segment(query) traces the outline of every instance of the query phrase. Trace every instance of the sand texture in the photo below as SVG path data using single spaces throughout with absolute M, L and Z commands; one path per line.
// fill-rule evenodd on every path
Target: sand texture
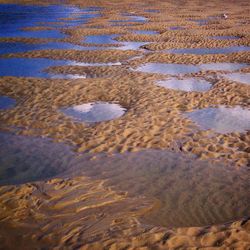
M 1 214 L 0 241 L 2 249 L 85 249 L 128 249 L 250 249 L 250 219 L 245 219 L 224 225 L 201 227 L 196 227 L 169 229 L 158 227 L 142 225 L 137 218 L 146 213 L 152 208 L 153 202 L 142 197 L 132 198 L 121 192 L 116 192 L 109 188 L 104 186 L 105 181 L 93 180 L 86 177 L 79 177 L 72 179 L 54 179 L 43 182 L 37 182 L 15 186 L 0 187 Z
M 149 64 L 158 63 L 186 65 L 201 67 L 205 64 L 222 63 L 238 63 L 243 65 L 236 73 L 250 73 L 250 4 L 248 0 L 176 1 L 128 0 L 124 1 L 70 0 L 65 4 L 72 4 L 82 8 L 92 6 L 103 8 L 98 11 L 101 15 L 77 26 L 56 28 L 66 36 L 62 38 L 29 38 L 24 37 L 0 38 L 1 43 L 20 43 L 36 45 L 53 42 L 59 44 L 57 49 L 41 49 L 0 55 L 0 64 L 6 60 L 13 60 L 23 58 L 31 61 L 35 59 L 68 60 L 62 65 L 42 69 L 51 75 L 72 76 L 72 79 L 21 77 L 6 75 L 0 77 L 0 95 L 16 99 L 16 105 L 8 110 L 0 110 L 0 132 L 34 138 L 49 138 L 52 142 L 59 142 L 70 147 L 76 154 L 92 156 L 94 160 L 97 154 L 108 156 L 140 153 L 149 150 L 159 150 L 193 157 L 201 168 L 204 161 L 208 161 L 216 167 L 225 166 L 230 169 L 247 171 L 244 176 L 235 174 L 230 180 L 236 183 L 241 179 L 243 185 L 238 185 L 239 199 L 244 196 L 250 163 L 250 129 L 239 132 L 219 133 L 212 129 L 204 129 L 186 116 L 187 112 L 208 108 L 242 108 L 246 111 L 250 111 L 250 85 L 228 79 L 224 75 L 234 70 L 223 70 L 220 65 L 209 70 L 205 69 L 178 75 L 142 72 L 137 69 Z M 80 172 L 76 166 L 69 169 L 63 164 L 52 174 L 35 179 L 25 179 L 21 184 L 5 183 L 0 186 L 0 249 L 142 249 L 229 249 L 250 250 L 250 221 L 248 217 L 236 217 L 238 210 L 232 220 L 224 223 L 216 221 L 215 225 L 197 226 L 191 216 L 187 220 L 189 226 L 171 226 L 170 220 L 156 227 L 154 216 L 161 214 L 167 217 L 167 206 L 180 212 L 182 206 L 173 208 L 172 204 L 161 204 L 157 198 L 165 189 L 157 190 L 158 186 L 168 188 L 176 183 L 168 176 L 164 178 L 155 178 L 154 192 L 150 190 L 144 172 L 128 170 L 124 165 L 118 167 L 110 162 L 110 168 L 87 168 Z M 117 119 L 91 124 L 77 121 L 63 113 L 62 109 L 91 102 L 102 102 L 117 103 L 127 110 L 125 114 Z M 157 81 L 167 80 L 173 77 L 179 80 L 193 78 L 207 81 L 212 85 L 209 90 L 202 92 L 188 92 L 166 88 L 157 85 Z M 198 54 L 186 52 L 178 54 L 170 50 L 177 49 L 204 49 L 222 48 L 237 48 L 232 52 L 225 52 Z M 113 44 L 95 44 L 86 42 L 86 38 L 92 35 L 118 35 Z M 228 212 L 227 205 L 215 191 L 204 203 L 209 202 L 218 211 Z M 226 188 L 226 180 L 218 175 L 223 185 L 214 187 L 223 191 L 227 197 L 231 195 L 230 204 L 237 203 L 237 197 Z M 208 176 L 202 188 L 209 184 L 210 171 L 196 172 L 190 180 L 196 188 L 201 179 L 195 177 L 203 174 Z M 36 26 L 23 29 L 27 31 L 39 31 L 54 30 L 43 22 Z M 197 217 L 208 217 L 213 215 L 207 207 L 204 215 L 198 205 Z M 190 198 L 187 190 L 179 195 L 181 202 L 187 203 Z M 80 175 L 60 175 L 59 170 L 79 171 Z M 79 13 L 60 21 L 79 20 Z M 73 47 L 68 49 L 60 49 L 60 43 L 69 43 Z M 139 34 L 134 31 L 155 31 L 155 34 Z M 24 4 L 35 4 L 32 0 L 15 1 Z M 246 196 L 239 201 L 244 205 L 250 201 Z M 229 36 L 236 39 L 216 39 L 212 37 Z M 37 4 L 47 5 L 53 2 L 36 1 Z M 10 0 L 0 0 L 0 4 L 15 2 Z M 136 42 L 142 42 L 141 46 L 135 50 Z M 124 183 L 123 175 L 132 181 Z M 134 15 L 139 16 L 139 21 L 130 17 Z M 182 182 L 179 187 L 185 187 L 187 182 Z M 169 174 L 160 169 L 160 175 Z M 222 13 L 229 15 L 227 19 L 223 18 Z M 63 158 L 63 154 L 58 154 L 54 157 Z M 189 172 L 187 164 L 183 171 Z M 9 178 L 14 170 L 9 169 Z M 183 175 L 173 175 L 175 179 Z M 50 151 L 48 158 L 55 152 Z M 40 172 L 46 172 L 47 166 Z M 219 125 L 224 123 L 219 118 Z M 117 172 L 110 171 L 115 167 Z M 15 147 L 16 152 L 22 151 Z M 180 213 L 186 215 L 186 210 Z M 120 173 L 118 177 L 113 173 Z

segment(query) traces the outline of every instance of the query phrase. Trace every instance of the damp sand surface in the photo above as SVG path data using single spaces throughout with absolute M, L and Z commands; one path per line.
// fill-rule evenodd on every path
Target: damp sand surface
M 13 184 L 58 177 L 70 177 L 86 175 L 92 178 L 108 180 L 107 185 L 115 186 L 117 190 L 129 192 L 130 196 L 144 196 L 155 200 L 160 204 L 153 212 L 141 219 L 151 224 L 171 227 L 188 226 L 198 226 L 224 222 L 245 216 L 249 210 L 248 195 L 249 184 L 248 180 L 249 174 L 246 170 L 239 170 L 221 165 L 211 164 L 209 162 L 196 160 L 191 157 L 185 157 L 180 154 L 162 150 L 148 150 L 136 153 L 115 154 L 111 156 L 103 154 L 78 154 L 73 152 L 72 148 L 59 143 L 54 143 L 48 139 L 19 136 L 8 134 L 1 134 L 1 184 Z M 214 204 L 216 199 L 216 207 Z
M 222 54 L 235 53 L 239 52 L 250 51 L 250 47 L 248 46 L 231 46 L 233 47 L 217 48 L 192 48 L 174 49 L 166 50 L 163 52 L 178 54 L 193 54 L 199 55 L 218 54 Z

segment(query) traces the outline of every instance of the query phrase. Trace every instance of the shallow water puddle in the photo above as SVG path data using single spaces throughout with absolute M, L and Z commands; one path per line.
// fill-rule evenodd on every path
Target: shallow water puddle
M 206 63 L 208 64 L 203 64 L 199 65 L 201 69 L 201 70 L 206 71 L 210 71 L 208 70 L 215 71 L 233 71 L 241 69 L 249 66 L 248 64 L 244 63 Z
M 141 49 L 140 47 L 150 43 L 146 42 L 133 42 L 127 41 L 125 42 L 121 42 L 120 44 L 121 46 L 113 48 L 113 49 L 120 50 L 137 50 Z
M 201 92 L 208 91 L 212 86 L 208 81 L 204 80 L 197 79 L 193 78 L 189 78 L 181 80 L 180 80 L 176 78 L 172 78 L 170 79 L 159 81 L 157 81 L 157 85 L 170 89 L 186 91 L 186 92 L 190 92 L 194 91 Z
M 104 34 L 100 35 L 89 35 L 85 37 L 84 42 L 86 43 L 103 44 L 115 44 L 119 43 L 118 41 L 114 40 L 114 39 L 119 36 L 116 34 Z
M 135 34 L 150 35 L 160 34 L 159 33 L 159 32 L 151 30 L 133 30 L 132 32 Z
M 148 18 L 147 18 L 143 16 L 134 15 L 126 14 L 122 14 L 123 17 L 126 17 L 125 21 L 124 19 L 116 20 L 111 20 L 109 21 L 114 24 L 111 26 L 129 25 L 127 26 L 131 25 L 135 25 L 133 24 L 126 24 L 131 22 L 134 23 L 144 23 L 148 21 Z
M 234 36 L 213 36 L 209 37 L 209 38 L 217 40 L 233 40 L 240 39 L 240 37 Z
M 172 26 L 168 28 L 171 30 L 185 30 L 185 28 L 181 26 Z
M 143 12 L 150 13 L 160 13 L 160 11 L 155 9 L 148 9 Z
M 198 54 L 202 55 L 207 54 L 222 54 L 235 53 L 239 52 L 250 51 L 250 46 L 231 46 L 233 47 L 215 48 L 190 48 L 174 49 L 164 50 L 164 52 L 178 54 Z
M 67 108 L 61 109 L 62 112 L 67 115 L 74 118 L 77 122 L 78 121 L 89 123 L 93 123 L 111 120 L 115 119 L 120 117 L 125 113 L 126 109 L 122 107 L 118 104 L 114 103 L 101 102 L 98 102 L 94 103 L 88 103 Z
M 0 110 L 8 109 L 13 107 L 14 105 L 15 107 L 16 102 L 15 100 L 9 97 L 5 96 L 0 96 Z
M 140 47 L 149 43 L 144 42 L 140 42 L 124 41 L 116 41 L 115 38 L 119 36 L 116 34 L 110 34 L 108 35 L 94 35 L 86 36 L 85 40 L 83 41 L 86 43 L 90 43 L 94 45 L 97 44 L 109 44 L 112 46 L 112 44 L 120 45 L 118 47 L 99 47 L 99 49 L 103 49 L 104 50 L 108 49 L 125 50 L 136 50 L 140 49 Z
M 146 63 L 136 68 L 135 71 L 143 72 L 148 73 L 168 74 L 172 75 L 185 74 L 192 73 L 196 73 L 200 71 L 199 67 L 192 65 L 178 64 L 156 63 Z
M 107 180 L 107 185 L 111 185 L 121 191 L 128 191 L 131 196 L 144 196 L 156 199 L 162 203 L 160 207 L 144 219 L 146 223 L 170 227 L 189 226 L 197 226 L 223 223 L 246 216 L 250 210 L 249 197 L 249 172 L 244 169 L 236 169 L 220 164 L 211 163 L 164 150 L 146 150 L 135 153 L 116 154 L 112 156 L 87 154 L 77 154 L 64 144 L 54 143 L 48 139 L 13 135 L 6 133 L 0 133 L 0 185 L 16 184 L 56 177 L 66 177 L 86 175 Z
M 250 85 L 250 73 L 232 73 L 228 74 L 223 74 L 222 76 L 232 81 L 238 82 L 241 83 Z
M 67 60 L 56 60 L 41 58 L 4 58 L 0 59 L 0 76 L 5 76 L 28 77 L 33 77 L 50 78 L 54 78 L 54 75 L 49 73 L 45 72 L 46 69 L 53 66 L 62 66 L 66 65 L 77 66 L 104 66 L 121 65 L 121 63 L 120 62 L 108 63 L 90 63 L 78 62 Z M 72 77 L 70 74 L 69 76 L 70 80 Z M 68 78 L 66 74 L 64 78 Z
M 207 130 L 211 129 L 218 133 L 227 134 L 225 133 L 240 132 L 245 132 L 250 129 L 250 110 L 242 108 L 238 106 L 233 108 L 229 108 L 222 106 L 216 108 L 206 108 L 185 113 L 185 115 L 194 122 L 198 124 L 202 129 Z
M 0 37 L 22 37 L 45 38 L 62 38 L 66 36 L 56 29 L 50 30 L 41 30 L 33 31 L 23 30 L 23 28 L 33 27 L 40 26 L 42 22 L 46 27 L 59 28 L 78 25 L 80 23 L 84 23 L 93 18 L 100 16 L 100 13 L 93 13 L 93 10 L 89 9 L 81 9 L 76 7 L 64 5 L 49 5 L 47 6 L 31 5 L 5 4 L 0 4 L 0 20 L 1 24 L 0 29 Z M 71 19 L 72 15 L 73 16 L 77 14 L 79 14 L 78 20 Z
M 103 48 L 101 47 L 91 47 L 76 45 L 71 43 L 61 42 L 53 42 L 37 44 L 33 44 L 17 42 L 1 43 L 0 41 L 0 54 L 5 54 L 14 53 L 31 51 L 36 50 L 58 49 L 80 50 L 103 50 Z
M 248 64 L 242 63 L 212 63 L 196 65 L 177 64 L 159 63 L 145 63 L 147 64 L 143 64 L 135 69 L 135 71 L 145 72 L 146 73 L 154 73 L 163 74 L 176 75 L 181 74 L 196 73 L 200 71 L 207 71 L 211 70 L 218 71 L 232 71 L 241 69 L 245 67 L 248 67 Z

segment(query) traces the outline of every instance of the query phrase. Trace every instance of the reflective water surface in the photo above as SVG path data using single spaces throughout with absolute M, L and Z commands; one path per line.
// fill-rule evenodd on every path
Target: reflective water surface
M 172 26 L 168 28 L 171 30 L 184 30 L 185 28 L 181 26 Z
M 133 33 L 137 34 L 150 35 L 154 35 L 159 33 L 157 31 L 149 30 L 133 30 Z
M 162 150 L 147 150 L 135 153 L 114 154 L 113 156 L 97 155 L 86 154 L 77 154 L 64 144 L 54 143 L 48 139 L 14 135 L 0 133 L 0 184 L 15 184 L 56 177 L 65 177 L 86 175 L 107 180 L 107 185 L 111 185 L 120 190 L 128 191 L 130 195 L 152 197 L 159 202 L 160 207 L 143 219 L 145 222 L 169 227 L 206 225 L 223 223 L 246 216 L 250 210 L 249 197 L 249 192 L 250 185 L 249 181 L 250 173 L 244 168 L 236 169 L 229 166 L 201 161 L 180 154 Z
M 200 70 L 199 67 L 193 65 L 177 64 L 158 63 L 147 63 L 145 64 L 144 64 L 135 69 L 137 71 L 148 73 L 168 74 L 173 75 L 182 74 L 195 73 L 199 71 Z
M 76 45 L 71 43 L 61 42 L 54 42 L 31 44 L 27 43 L 15 42 L 12 43 L 12 42 L 7 43 L 3 42 L 2 44 L 0 41 L 0 54 L 16 53 L 20 52 L 24 52 L 36 50 L 58 49 L 80 50 L 101 50 L 104 48 L 100 47 L 91 47 Z
M 175 49 L 163 50 L 168 53 L 181 54 L 224 54 L 240 52 L 245 51 L 250 51 L 250 46 L 231 46 L 233 47 L 215 48 L 191 48 Z
M 203 64 L 199 65 L 201 69 L 202 70 L 206 71 L 210 70 L 219 71 L 231 71 L 238 70 L 243 68 L 248 67 L 248 64 L 244 63 L 206 63 L 208 64 Z
M 5 96 L 0 96 L 0 110 L 8 109 L 13 107 L 15 105 L 16 101 L 13 99 L 9 97 Z
M 121 116 L 125 113 L 126 109 L 115 103 L 98 102 L 96 103 L 88 103 L 67 108 L 61 109 L 62 112 L 67 115 L 74 118 L 76 121 L 80 121 L 88 123 L 92 123 L 111 120 L 117 118 Z
M 223 106 L 216 108 L 206 108 L 185 113 L 185 115 L 194 122 L 202 129 L 206 130 L 211 129 L 218 133 L 227 134 L 225 133 L 240 132 L 244 132 L 250 129 L 250 110 L 241 108 L 240 105 L 232 108 L 228 108 Z
M 118 43 L 118 41 L 114 40 L 114 39 L 119 36 L 115 34 L 106 34 L 108 35 L 103 34 L 101 35 L 90 35 L 85 37 L 84 42 L 86 43 L 103 44 L 111 44 Z
M 0 58 L 0 76 L 5 76 L 28 77 L 50 78 L 54 78 L 54 75 L 46 72 L 46 69 L 53 66 L 61 66 L 65 65 L 78 66 L 103 66 L 118 65 L 122 64 L 118 62 L 116 63 L 90 63 L 78 62 L 67 60 L 57 60 L 41 58 Z M 67 78 L 66 74 L 64 78 Z
M 208 81 L 194 78 L 189 78 L 181 80 L 180 80 L 176 78 L 170 78 L 170 79 L 159 81 L 157 81 L 157 85 L 167 88 L 171 89 L 180 90 L 184 91 L 189 92 L 195 91 L 200 92 L 208 91 L 211 87 L 212 86 Z
M 234 36 L 212 36 L 209 38 L 217 40 L 231 40 L 240 39 L 240 37 Z
M 66 27 L 70 26 L 74 26 L 80 23 L 86 23 L 89 19 L 94 18 L 101 15 L 92 11 L 94 10 L 88 8 L 82 9 L 76 7 L 64 5 L 46 5 L 42 6 L 36 5 L 29 5 L 7 4 L 0 4 L 0 37 L 22 37 L 45 38 L 62 38 L 66 36 L 59 31 L 55 29 L 49 30 L 39 30 L 33 31 L 23 30 L 23 28 L 33 27 L 43 25 L 47 27 L 58 28 Z M 77 23 L 73 18 L 77 16 Z
M 250 82 L 250 73 L 232 73 L 228 74 L 225 74 L 222 76 L 230 80 L 241 83 L 246 84 L 248 84 L 249 86 Z

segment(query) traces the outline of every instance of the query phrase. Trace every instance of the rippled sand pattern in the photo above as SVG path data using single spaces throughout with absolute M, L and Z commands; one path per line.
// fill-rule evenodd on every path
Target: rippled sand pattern
M 36 141 L 35 137 L 51 141 L 52 149 L 40 146 L 40 155 L 35 155 L 35 147 L 8 139 L 8 143 L 1 140 L 0 193 L 0 248 L 7 249 L 188 249 L 250 249 L 249 195 L 250 131 L 242 110 L 250 110 L 250 87 L 249 83 L 250 63 L 250 4 L 248 0 L 232 1 L 197 1 L 147 1 L 128 0 L 124 1 L 70 0 L 70 15 L 29 25 L 23 17 L 18 24 L 26 24 L 14 36 L 11 29 L 0 37 L 0 95 L 14 99 L 16 104 L 9 108 L 0 110 L 0 130 L 5 135 L 20 136 Z M 74 120 L 61 112 L 62 108 L 97 102 L 115 103 L 127 110 L 123 115 L 107 121 L 90 124 Z M 185 115 L 196 111 L 216 109 L 223 106 L 225 110 L 237 108 L 237 115 L 230 118 L 228 124 L 236 117 L 235 127 L 226 132 L 205 128 Z M 169 80 L 174 77 L 181 83 L 195 78 L 212 85 L 202 91 L 181 91 L 157 86 L 157 82 Z M 0 19 L 8 26 L 11 17 L 1 12 Z M 96 43 L 94 38 L 105 35 L 107 39 Z M 65 153 L 55 142 L 61 142 L 67 149 Z M 237 125 L 241 120 L 245 128 L 239 131 Z M 19 3 L 34 4 L 32 0 L 23 0 Z M 0 0 L 0 3 L 9 4 L 13 0 Z M 43 0 L 35 2 L 47 8 Z M 222 126 L 223 122 L 214 115 L 215 119 Z M 42 68 L 38 60 L 46 62 Z M 193 81 L 193 90 L 197 87 Z

